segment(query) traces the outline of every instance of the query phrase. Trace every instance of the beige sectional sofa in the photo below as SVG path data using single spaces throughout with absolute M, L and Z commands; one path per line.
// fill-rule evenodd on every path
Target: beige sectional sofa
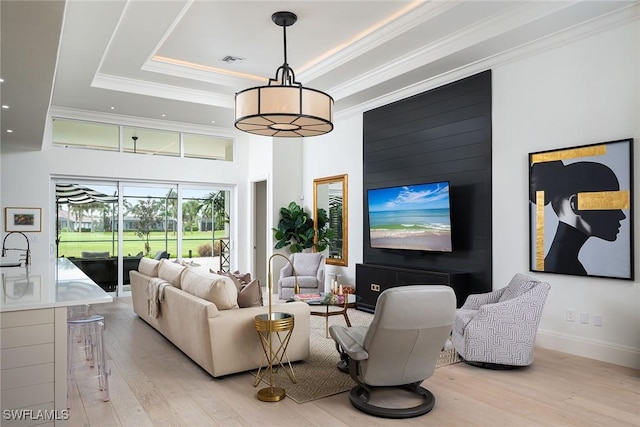
M 161 333 L 213 377 L 217 377 L 258 368 L 263 361 L 263 351 L 254 324 L 256 314 L 268 313 L 268 306 L 238 307 L 238 288 L 231 278 L 190 267 L 186 267 L 168 260 L 156 261 L 143 257 L 137 270 L 130 271 L 133 308 L 137 315 Z M 292 362 L 307 359 L 309 355 L 309 306 L 301 302 L 272 305 L 273 312 L 285 312 L 295 315 L 295 325 L 286 353 Z

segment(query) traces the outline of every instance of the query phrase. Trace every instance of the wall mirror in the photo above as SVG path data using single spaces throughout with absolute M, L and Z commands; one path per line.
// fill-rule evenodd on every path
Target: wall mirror
M 347 266 L 348 240 L 348 234 L 347 215 L 348 211 L 347 196 L 348 192 L 347 181 L 347 174 L 315 179 L 314 182 L 314 227 L 317 233 L 318 226 L 319 210 L 324 209 L 329 227 L 333 232 L 333 238 L 329 240 L 329 246 L 326 252 L 326 264 L 343 266 Z

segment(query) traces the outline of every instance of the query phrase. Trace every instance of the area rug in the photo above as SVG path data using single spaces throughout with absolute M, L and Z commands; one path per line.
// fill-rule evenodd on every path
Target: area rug
M 297 382 L 292 383 L 286 373 L 281 369 L 274 374 L 274 380 L 275 386 L 284 388 L 288 397 L 298 403 L 302 403 L 330 396 L 350 390 L 355 384 L 348 374 L 340 372 L 336 366 L 340 359 L 333 340 L 325 336 L 325 318 L 317 316 L 310 316 L 310 358 L 303 362 L 294 363 L 293 367 Z M 349 309 L 348 314 L 352 326 L 365 326 L 369 324 L 374 315 L 353 309 Z M 437 363 L 437 367 L 449 365 L 460 361 L 455 350 L 451 348 L 442 352 Z M 340 316 L 329 317 L 329 324 L 345 325 L 344 317 Z

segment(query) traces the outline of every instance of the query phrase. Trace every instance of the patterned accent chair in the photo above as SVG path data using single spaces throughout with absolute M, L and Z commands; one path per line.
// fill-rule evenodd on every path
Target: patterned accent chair
M 300 291 L 303 294 L 324 292 L 325 277 L 325 258 L 323 254 L 319 253 L 295 253 L 290 256 L 291 264 L 287 262 L 280 272 L 280 277 L 278 283 L 278 294 L 280 299 L 285 300 L 293 298 L 294 294 L 295 278 L 293 274 L 293 268 L 295 271 Z
M 533 361 L 533 348 L 541 315 L 550 287 L 549 283 L 543 282 L 529 276 L 519 273 L 514 276 L 506 287 L 489 293 L 469 295 L 463 306 L 457 310 L 452 336 L 453 345 L 465 362 L 477 366 L 496 369 L 505 369 L 530 365 Z

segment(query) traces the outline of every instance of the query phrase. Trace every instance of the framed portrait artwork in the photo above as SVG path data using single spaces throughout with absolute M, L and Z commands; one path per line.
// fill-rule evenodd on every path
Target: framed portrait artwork
M 530 271 L 634 280 L 633 255 L 633 138 L 613 141 L 529 154 L 530 218 Z
M 41 232 L 41 208 L 25 208 L 7 207 L 5 210 L 5 231 L 8 232 L 16 231 L 27 232 Z

